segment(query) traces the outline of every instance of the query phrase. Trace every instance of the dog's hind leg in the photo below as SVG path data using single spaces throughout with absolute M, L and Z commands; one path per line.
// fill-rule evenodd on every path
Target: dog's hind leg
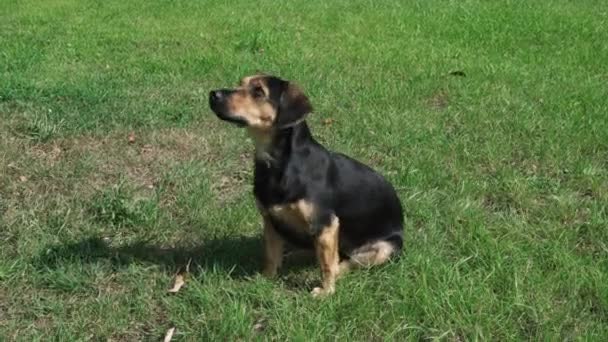
M 350 253 L 349 258 L 340 262 L 339 269 L 339 273 L 343 274 L 354 268 L 366 268 L 385 263 L 393 256 L 396 251 L 395 247 L 392 243 L 385 241 L 378 241 L 373 243 L 365 245 L 356 249 Z

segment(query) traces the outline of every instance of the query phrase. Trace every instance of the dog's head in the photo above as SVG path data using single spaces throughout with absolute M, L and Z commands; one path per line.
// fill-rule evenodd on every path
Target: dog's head
M 234 123 L 238 125 L 260 130 L 266 130 L 281 129 L 296 125 L 303 120 L 312 111 L 312 107 L 308 99 L 295 84 L 277 77 L 265 75 L 256 75 L 243 78 L 238 87 L 231 89 L 212 90 L 209 95 L 209 103 L 212 110 L 220 119 Z

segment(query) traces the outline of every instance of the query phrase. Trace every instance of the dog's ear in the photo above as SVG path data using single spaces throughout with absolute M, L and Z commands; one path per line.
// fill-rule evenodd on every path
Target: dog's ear
M 297 124 L 303 120 L 307 114 L 309 114 L 313 109 L 308 98 L 298 86 L 290 82 L 285 81 L 279 102 L 278 115 L 275 126 L 279 128 L 286 128 Z

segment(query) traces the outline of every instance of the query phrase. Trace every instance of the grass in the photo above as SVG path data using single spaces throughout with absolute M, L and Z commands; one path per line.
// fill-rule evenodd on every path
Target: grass
M 606 98 L 608 47 L 608 6 L 602 1 L 360 1 L 145 1 L 4 0 L 0 13 L 0 336 L 8 340 L 158 340 L 173 326 L 178 340 L 470 340 L 607 340 L 608 330 L 608 102 Z M 309 118 L 315 135 L 325 144 L 374 166 L 395 184 L 407 210 L 406 249 L 398 262 L 369 271 L 350 274 L 339 282 L 336 295 L 320 302 L 307 294 L 320 278 L 315 264 L 292 261 L 276 282 L 257 276 L 261 258 L 260 224 L 251 193 L 251 144 L 245 133 L 218 121 L 207 108 L 207 90 L 229 84 L 259 69 L 295 80 L 306 89 L 317 111 Z M 176 295 L 166 294 L 174 274 L 192 260 L 186 286 Z

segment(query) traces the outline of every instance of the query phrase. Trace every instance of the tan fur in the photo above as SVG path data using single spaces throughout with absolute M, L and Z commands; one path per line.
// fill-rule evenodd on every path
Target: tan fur
M 248 130 L 250 136 L 254 142 L 255 146 L 255 150 L 256 158 L 260 160 L 271 161 L 272 158 L 268 151 L 272 142 L 274 131 L 269 129 L 260 129 L 249 127 Z
M 322 229 L 315 242 L 315 252 L 321 268 L 323 277 L 322 286 L 314 289 L 313 296 L 319 296 L 333 293 L 335 290 L 335 282 L 340 272 L 338 246 L 339 237 L 338 233 L 339 229 L 339 219 L 335 216 L 333 216 L 330 224 Z M 267 214 L 288 225 L 290 228 L 303 234 L 312 234 L 311 227 L 311 220 L 314 214 L 315 209 L 313 204 L 305 200 L 301 200 L 296 202 L 285 205 L 277 205 L 269 208 Z
M 314 208 L 313 204 L 305 200 L 299 200 L 299 201 L 285 205 L 276 205 L 268 209 L 268 213 L 277 219 L 288 225 L 295 230 L 305 234 L 310 234 L 310 221 L 314 212 Z
M 264 217 L 264 233 L 265 259 L 263 274 L 268 277 L 274 277 L 282 264 L 283 257 L 284 241 L 275 230 L 268 218 Z
M 300 200 L 293 203 L 277 205 L 266 208 L 257 203 L 264 222 L 264 235 L 265 256 L 263 273 L 267 276 L 275 276 L 283 261 L 285 242 L 272 223 L 285 224 L 291 230 L 314 239 L 314 250 L 322 272 L 322 286 L 313 289 L 312 294 L 318 296 L 330 294 L 335 291 L 335 283 L 338 276 L 354 267 L 368 267 L 381 264 L 389 260 L 394 252 L 394 247 L 388 242 L 383 241 L 372 243 L 356 249 L 349 255 L 350 259 L 341 263 L 339 257 L 339 235 L 340 225 L 339 218 L 333 215 L 329 224 L 320 230 L 312 230 L 312 220 L 317 213 L 314 203 L 305 200 Z M 268 82 L 276 80 L 265 75 L 254 75 L 242 78 L 238 87 L 228 92 L 211 93 L 210 101 L 218 101 L 222 106 L 214 109 L 215 102 L 213 102 L 212 108 L 223 119 L 245 125 L 255 143 L 257 160 L 273 161 L 270 148 L 276 133 L 299 124 L 314 110 L 308 99 L 299 87 L 291 82 L 281 81 L 281 90 L 279 103 L 271 104 Z M 221 97 L 222 93 L 230 96 Z
M 250 135 L 254 140 L 256 145 L 256 155 L 258 159 L 268 160 L 270 156 L 266 151 L 272 140 L 274 132 L 276 119 L 278 115 L 277 111 L 269 101 L 270 93 L 267 82 L 267 76 L 260 74 L 244 77 L 240 82 L 240 86 L 236 88 L 226 102 L 229 112 L 246 121 L 246 125 Z M 308 100 L 300 88 L 295 85 L 290 83 L 286 91 L 283 95 L 287 102 L 302 102 L 309 105 Z M 263 96 L 255 96 L 253 90 L 253 89 L 259 87 L 264 94 Z
M 366 268 L 382 264 L 388 261 L 395 252 L 394 246 L 388 242 L 384 241 L 378 241 L 358 248 L 351 253 L 348 260 L 346 260 L 340 263 L 340 269 L 339 273 L 342 274 L 354 268 Z
M 260 74 L 255 74 L 257 75 L 253 75 L 247 76 L 241 79 L 240 84 L 243 87 L 249 86 L 253 80 L 258 80 L 262 79 L 267 76 Z
M 269 91 L 263 76 L 259 75 L 246 77 L 241 80 L 241 86 L 236 88 L 234 93 L 232 94 L 227 102 L 228 108 L 231 112 L 236 114 L 247 121 L 247 126 L 251 129 L 263 132 L 267 132 L 271 130 L 277 115 L 276 111 L 268 101 Z M 251 91 L 253 87 L 260 87 L 263 91 L 265 96 L 258 98 L 254 97 Z
M 281 266 L 283 258 L 284 241 L 276 231 L 270 221 L 269 214 L 260 203 L 256 199 L 256 206 L 263 219 L 263 236 L 265 253 L 264 258 L 263 274 L 268 277 L 274 277 Z
M 339 240 L 339 222 L 338 218 L 334 216 L 329 226 L 323 228 L 315 244 L 315 248 L 323 276 L 322 287 L 314 288 L 312 292 L 313 296 L 320 296 L 335 293 L 335 283 L 340 271 L 339 264 L 338 242 Z
M 227 103 L 229 110 L 246 120 L 249 127 L 268 130 L 271 129 L 275 118 L 277 114 L 271 104 L 262 99 L 257 99 L 250 95 L 249 89 L 237 88 L 235 93 L 232 95 Z
M 277 115 L 276 111 L 268 101 L 269 94 L 269 90 L 264 80 L 265 75 L 254 75 L 243 78 L 240 82 L 240 86 L 235 89 L 236 92 L 231 96 L 228 105 L 229 110 L 246 120 L 249 133 L 256 145 L 256 154 L 259 159 L 269 159 L 266 151 L 272 140 L 273 134 L 273 125 Z M 255 98 L 251 93 L 251 87 L 261 87 L 265 95 L 265 98 Z

